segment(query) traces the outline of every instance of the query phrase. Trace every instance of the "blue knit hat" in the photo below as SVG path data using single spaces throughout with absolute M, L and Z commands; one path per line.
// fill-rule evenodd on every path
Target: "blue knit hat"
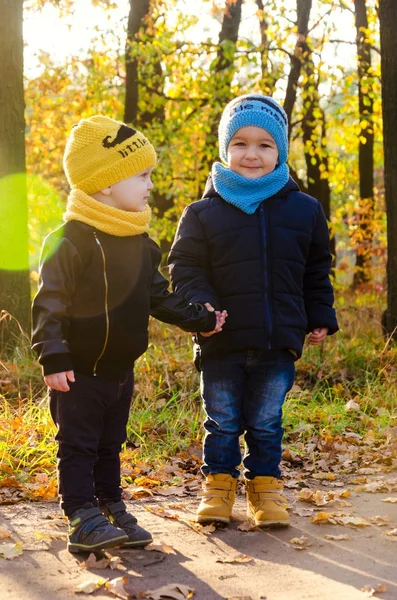
M 279 164 L 285 163 L 288 158 L 288 121 L 287 116 L 284 110 L 273 98 L 259 94 L 248 94 L 236 98 L 226 105 L 220 121 L 219 130 L 219 153 L 222 160 L 227 164 L 227 150 L 231 139 L 238 129 L 249 126 L 255 126 L 263 128 L 270 133 L 276 142 L 279 154 Z

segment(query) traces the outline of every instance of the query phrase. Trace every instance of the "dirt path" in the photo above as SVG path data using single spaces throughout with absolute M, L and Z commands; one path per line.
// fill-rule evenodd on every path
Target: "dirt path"
M 397 536 L 385 535 L 397 527 L 397 504 L 381 502 L 389 496 L 397 497 L 397 493 L 353 493 L 349 498 L 351 515 L 368 519 L 380 516 L 368 527 L 357 529 L 328 524 L 314 525 L 307 516 L 300 516 L 309 505 L 296 501 L 296 491 L 287 490 L 292 510 L 292 527 L 280 530 L 261 530 L 245 532 L 236 529 L 245 519 L 245 505 L 243 495 L 236 500 L 233 522 L 229 526 L 204 536 L 180 520 L 192 520 L 197 498 L 155 497 L 127 503 L 140 522 L 152 532 L 155 544 L 168 544 L 176 553 L 112 550 L 107 555 L 120 557 L 126 570 L 104 570 L 88 569 L 81 564 L 86 555 L 78 559 L 66 551 L 64 522 L 60 519 L 56 503 L 19 504 L 0 507 L 0 544 L 21 541 L 24 553 L 12 560 L 0 559 L 0 600 L 63 600 L 76 599 L 73 589 L 79 583 L 99 577 L 113 579 L 127 574 L 126 589 L 137 597 L 139 593 L 173 583 L 183 584 L 195 588 L 194 598 L 201 600 L 310 600 L 360 600 L 370 595 L 359 590 L 368 585 L 386 584 L 387 590 L 374 596 L 388 600 L 397 600 Z M 289 540 L 306 535 L 311 545 L 302 551 L 296 550 Z M 161 517 L 145 509 L 164 509 L 178 516 L 179 520 Z M 92 595 L 102 600 L 114 598 L 104 587 Z M 341 541 L 328 540 L 323 536 L 348 535 L 350 539 Z M 317 510 L 337 511 L 342 509 L 328 506 Z M 5 529 L 12 535 L 12 539 L 4 539 Z M 384 516 L 389 518 L 386 525 L 381 526 Z

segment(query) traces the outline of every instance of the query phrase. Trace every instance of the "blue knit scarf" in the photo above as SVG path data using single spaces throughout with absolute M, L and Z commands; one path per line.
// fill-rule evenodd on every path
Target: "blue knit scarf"
M 238 174 L 218 162 L 214 162 L 212 169 L 212 179 L 214 187 L 217 193 L 221 195 L 223 199 L 232 204 L 247 214 L 253 214 L 261 203 L 264 200 L 274 195 L 284 187 L 289 179 L 289 169 L 286 163 L 279 165 L 271 173 L 256 179 L 249 179 Z

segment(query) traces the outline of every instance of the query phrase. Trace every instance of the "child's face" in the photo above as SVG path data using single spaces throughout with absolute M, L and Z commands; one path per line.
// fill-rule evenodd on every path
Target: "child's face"
M 154 186 L 151 180 L 152 167 L 136 175 L 120 181 L 110 186 L 110 193 L 108 196 L 109 204 L 116 208 L 130 212 L 139 212 L 145 209 L 150 193 Z
M 227 150 L 228 162 L 230 170 L 249 179 L 254 179 L 262 177 L 270 173 L 275 169 L 278 159 L 278 151 L 276 143 L 272 136 L 265 129 L 255 126 L 248 126 L 239 129 L 231 139 Z

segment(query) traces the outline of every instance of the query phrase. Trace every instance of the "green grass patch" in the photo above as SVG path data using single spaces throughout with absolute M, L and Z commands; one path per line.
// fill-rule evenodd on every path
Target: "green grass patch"
M 370 431 L 379 439 L 396 423 L 397 348 L 380 335 L 379 318 L 373 316 L 373 309 L 354 308 L 341 311 L 342 332 L 326 341 L 322 348 L 307 347 L 302 358 L 297 364 L 297 375 L 295 385 L 289 395 L 284 408 L 285 443 L 293 445 L 298 430 L 300 442 L 315 436 L 330 438 L 350 431 L 363 436 Z M 136 386 L 128 426 L 128 440 L 126 450 L 129 460 L 156 467 L 203 438 L 202 424 L 203 416 L 199 394 L 199 376 L 192 363 L 192 349 L 188 334 L 153 320 L 151 324 L 151 342 L 147 353 L 137 361 L 135 371 Z M 35 481 L 40 473 L 54 477 L 56 460 L 55 428 L 50 417 L 40 369 L 26 344 L 22 343 L 13 360 L 0 366 L 0 483 L 13 475 L 20 482 Z M 358 410 L 347 410 L 346 405 L 351 400 L 358 406 Z

